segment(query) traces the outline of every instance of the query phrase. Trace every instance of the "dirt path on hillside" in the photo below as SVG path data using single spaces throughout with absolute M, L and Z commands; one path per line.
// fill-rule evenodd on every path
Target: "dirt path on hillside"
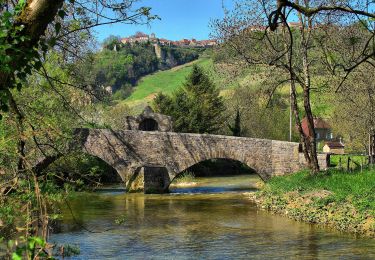
M 200 60 L 198 59 L 195 60 L 188 63 L 183 64 L 172 68 L 171 67 L 170 71 L 176 71 L 183 68 L 194 64 L 195 63 L 196 63 Z

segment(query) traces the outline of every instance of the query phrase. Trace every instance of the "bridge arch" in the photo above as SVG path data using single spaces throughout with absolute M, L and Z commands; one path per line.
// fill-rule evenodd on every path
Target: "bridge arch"
M 203 160 L 198 162 L 176 174 L 175 178 L 181 174 L 185 172 L 190 171 L 194 172 L 198 176 L 206 177 L 207 176 L 231 175 L 246 174 L 257 174 L 256 170 L 244 163 L 238 160 L 233 159 L 229 158 L 210 158 L 212 159 Z
M 177 174 L 170 181 L 168 189 L 171 191 L 175 191 L 179 192 L 186 189 L 191 190 L 197 189 L 200 192 L 216 192 L 238 190 L 257 190 L 257 183 L 262 180 L 260 175 L 252 168 L 245 164 L 237 160 L 225 158 L 214 158 L 212 159 L 204 160 L 192 165 L 192 166 Z M 199 177 L 204 177 L 204 179 L 200 179 Z
M 198 159 L 191 161 L 190 160 L 180 168 L 178 172 L 171 172 L 170 175 L 171 182 L 182 173 L 187 171 L 198 165 L 209 161 L 218 160 L 230 162 L 237 162 L 241 164 L 246 167 L 261 178 L 263 182 L 264 180 L 265 182 L 269 178 L 267 174 L 263 173 L 261 168 L 257 165 L 247 161 L 243 157 L 239 158 L 239 156 L 224 156 L 226 155 L 216 156 L 214 155 L 210 157 L 202 157 Z
M 54 163 L 49 166 L 52 171 L 58 174 L 61 178 L 57 178 L 57 182 L 64 180 L 64 178 L 75 179 L 80 179 L 88 184 L 101 183 L 114 183 L 121 182 L 121 178 L 116 169 L 109 163 L 98 156 L 88 153 L 84 151 L 77 150 L 67 154 L 57 159 Z

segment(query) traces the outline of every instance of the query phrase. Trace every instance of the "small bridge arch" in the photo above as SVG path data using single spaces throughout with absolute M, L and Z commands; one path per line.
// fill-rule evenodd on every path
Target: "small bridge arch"
M 142 131 L 158 131 L 159 127 L 158 122 L 155 120 L 151 118 L 144 118 L 139 124 L 139 130 Z

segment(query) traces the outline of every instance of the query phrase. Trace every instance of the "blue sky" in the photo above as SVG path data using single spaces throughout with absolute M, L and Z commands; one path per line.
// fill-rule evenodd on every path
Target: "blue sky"
M 100 27 L 96 29 L 98 38 L 100 42 L 110 35 L 117 35 L 124 37 L 132 35 L 139 30 L 148 34 L 154 32 L 158 38 L 166 38 L 172 40 L 178 40 L 184 38 L 190 39 L 193 38 L 200 40 L 209 38 L 210 31 L 209 24 L 211 19 L 219 18 L 223 17 L 222 0 L 142 0 L 142 6 L 152 7 L 152 13 L 157 15 L 162 19 L 159 21 L 153 21 L 150 27 L 119 24 Z M 224 0 L 224 5 L 229 6 L 232 1 L 230 0 Z

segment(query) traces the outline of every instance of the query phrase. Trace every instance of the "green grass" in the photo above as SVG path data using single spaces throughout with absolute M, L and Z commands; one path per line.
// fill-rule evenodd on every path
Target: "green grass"
M 193 62 L 189 63 L 164 71 L 160 71 L 150 75 L 143 77 L 139 82 L 131 96 L 126 99 L 127 102 L 132 102 L 132 101 L 152 99 L 153 95 L 157 94 L 158 92 L 162 92 L 165 94 L 169 94 L 181 87 L 187 76 L 190 72 L 194 63 L 205 68 L 209 68 L 212 64 L 212 60 L 208 58 L 201 58 Z
M 146 105 L 150 105 L 157 93 L 161 92 L 165 94 L 171 94 L 183 85 L 194 64 L 196 64 L 204 68 L 208 72 L 212 71 L 213 63 L 212 59 L 206 56 L 204 56 L 195 61 L 169 69 L 170 70 L 161 71 L 148 75 L 140 79 L 137 85 L 131 95 L 127 99 L 119 101 L 125 104 L 131 108 L 133 114 L 140 114 Z
M 311 176 L 308 172 L 304 171 L 292 175 L 272 178 L 266 185 L 267 190 L 274 194 L 283 194 L 295 191 L 304 194 L 313 191 L 317 191 L 326 190 L 332 192 L 328 199 L 331 202 L 342 203 L 348 201 L 354 205 L 357 210 L 361 212 L 368 211 L 373 214 L 375 214 L 375 170 L 366 170 L 361 173 L 360 172 L 352 173 L 345 173 L 335 170 L 331 170 L 325 173 L 315 176 Z
M 349 159 L 350 157 L 350 168 L 353 169 L 359 169 L 361 164 L 365 166 L 368 162 L 368 156 L 362 155 L 331 155 L 330 158 L 330 163 L 332 167 L 340 167 L 339 162 L 341 157 L 341 167 L 343 168 L 347 168 L 348 157 Z

